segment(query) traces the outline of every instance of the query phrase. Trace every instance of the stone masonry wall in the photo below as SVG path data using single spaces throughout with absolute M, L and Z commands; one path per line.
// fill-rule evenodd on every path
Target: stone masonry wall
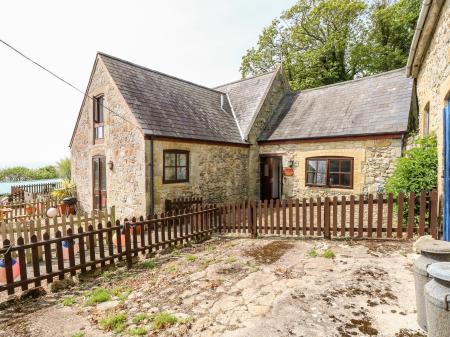
M 285 93 L 289 90 L 289 86 L 281 68 L 274 79 L 271 87 L 256 119 L 249 134 L 248 141 L 251 144 L 249 158 L 249 198 L 258 198 L 260 193 L 260 177 L 259 154 L 260 150 L 257 141 L 258 137 L 265 126 L 269 117 L 278 106 Z
M 438 170 L 438 191 L 443 190 L 443 123 L 443 110 L 450 96 L 450 49 L 449 45 L 450 37 L 450 2 L 446 1 L 443 6 L 439 20 L 431 42 L 422 64 L 417 80 L 417 92 L 419 105 L 420 127 L 420 135 L 424 133 L 423 127 L 424 127 L 423 117 L 427 104 L 429 108 L 430 131 L 435 132 L 437 136 L 438 142 L 439 167 Z
M 361 194 L 374 193 L 382 191 L 387 178 L 392 175 L 395 159 L 401 156 L 402 150 L 402 143 L 401 139 L 386 139 L 382 140 L 367 140 L 332 142 L 291 144 L 269 145 L 260 145 L 260 154 L 280 154 L 283 159 L 283 167 L 289 167 L 289 161 L 294 161 L 294 175 L 291 177 L 283 177 L 283 198 L 299 198 L 308 197 Z M 354 160 L 354 166 L 353 189 L 345 189 L 312 187 L 306 186 L 305 182 L 306 178 L 305 171 L 306 158 L 320 156 L 339 156 L 352 157 Z
M 215 203 L 234 200 L 237 201 L 243 200 L 247 197 L 248 191 L 248 156 L 249 148 L 223 145 L 216 145 L 196 143 L 177 142 L 154 140 L 154 168 L 155 211 L 159 213 L 164 210 L 164 203 L 166 199 L 171 199 L 181 197 L 202 197 L 204 201 Z M 163 150 L 167 149 L 184 150 L 190 151 L 189 156 L 190 171 L 189 182 L 165 184 L 163 182 Z
M 112 171 L 107 167 L 106 171 L 107 177 L 107 207 L 116 206 L 117 218 L 144 215 L 146 211 L 145 188 L 145 143 L 144 138 L 136 123 L 134 117 L 126 105 L 124 100 L 102 62 L 99 58 L 88 91 L 90 97 L 104 94 L 104 105 L 123 116 L 127 121 L 115 115 L 104 109 L 105 129 L 105 138 L 103 144 L 94 144 L 93 137 L 93 107 L 92 100 L 88 98 L 82 107 L 79 121 L 71 148 L 72 178 L 77 188 L 77 196 L 84 211 L 91 211 L 93 207 L 92 157 L 97 155 L 106 156 L 106 162 L 112 161 L 114 166 Z

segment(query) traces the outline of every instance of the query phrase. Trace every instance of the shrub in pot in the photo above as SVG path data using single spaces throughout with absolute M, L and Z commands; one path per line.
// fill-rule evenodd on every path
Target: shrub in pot
M 69 197 L 73 197 L 75 195 L 76 189 L 75 184 L 69 180 L 67 179 L 62 181 L 61 188 L 53 190 L 51 194 L 56 200 L 60 200 L 59 204 L 58 205 L 58 210 L 60 215 L 66 214 L 66 209 L 68 206 L 63 203 L 62 199 Z

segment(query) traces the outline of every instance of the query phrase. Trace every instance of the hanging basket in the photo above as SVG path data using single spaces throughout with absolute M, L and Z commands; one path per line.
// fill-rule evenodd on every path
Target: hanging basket
M 286 176 L 293 176 L 294 174 L 294 169 L 290 167 L 285 167 L 287 168 L 283 168 L 283 175 Z

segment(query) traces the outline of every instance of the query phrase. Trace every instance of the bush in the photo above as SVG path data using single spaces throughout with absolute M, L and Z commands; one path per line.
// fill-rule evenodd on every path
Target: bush
M 397 159 L 394 174 L 387 181 L 385 188 L 388 193 L 393 193 L 395 197 L 401 192 L 407 194 L 411 192 L 418 194 L 422 191 L 431 191 L 437 188 L 438 155 L 437 157 L 437 139 L 435 134 L 415 141 L 417 146 L 405 152 L 404 157 Z

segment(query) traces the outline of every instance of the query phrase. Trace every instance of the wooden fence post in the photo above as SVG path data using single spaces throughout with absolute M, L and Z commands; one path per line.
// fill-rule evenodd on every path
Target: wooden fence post
M 330 232 L 330 198 L 328 197 L 325 198 L 324 207 L 324 238 L 327 239 L 331 239 Z
M 130 226 L 126 218 L 124 222 L 125 236 L 125 247 L 126 257 L 127 267 L 129 270 L 132 266 L 131 244 L 130 231 Z
M 430 194 L 430 200 L 431 204 L 430 211 L 430 222 L 429 227 L 430 233 L 434 239 L 438 239 L 437 223 L 438 211 L 438 194 L 436 190 L 433 190 Z

